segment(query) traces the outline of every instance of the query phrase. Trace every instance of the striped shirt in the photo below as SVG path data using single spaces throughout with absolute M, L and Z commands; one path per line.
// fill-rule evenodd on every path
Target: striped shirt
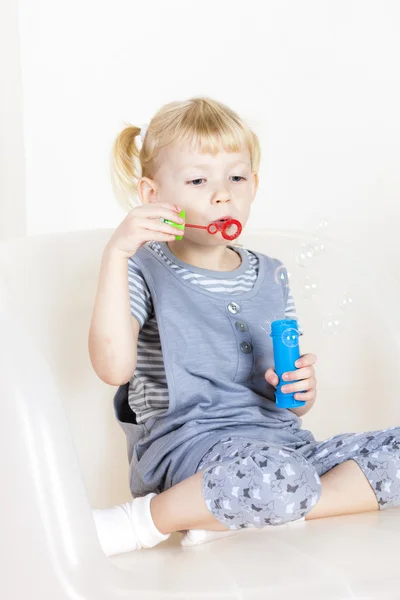
M 140 326 L 137 349 L 137 362 L 135 371 L 129 382 L 128 402 L 136 417 L 137 423 L 145 423 L 150 417 L 155 416 L 167 411 L 169 402 L 167 383 L 162 354 L 160 337 L 150 292 L 139 268 L 132 257 L 128 260 L 128 281 L 131 313 L 136 319 Z M 249 263 L 248 269 L 235 278 L 225 279 L 213 279 L 206 275 L 193 272 L 174 263 L 163 251 L 162 244 L 154 241 L 147 244 L 148 248 L 159 255 L 181 277 L 195 286 L 200 286 L 208 291 L 216 293 L 229 292 L 232 296 L 251 290 L 258 276 L 258 257 L 250 251 L 244 248 L 247 254 Z M 289 290 L 285 314 L 285 318 L 297 319 L 294 300 Z M 302 334 L 301 326 L 298 333 Z

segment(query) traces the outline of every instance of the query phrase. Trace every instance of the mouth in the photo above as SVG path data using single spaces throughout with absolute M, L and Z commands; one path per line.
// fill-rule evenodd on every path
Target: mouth
M 242 230 L 242 226 L 240 222 L 236 219 L 229 215 L 230 216 L 224 216 L 210 223 L 206 230 L 212 235 L 218 232 L 226 239 L 231 240 L 236 239 L 240 234 Z
M 225 216 L 221 218 L 214 221 L 214 222 L 218 222 L 218 223 L 220 222 L 222 222 L 220 223 L 225 222 L 233 218 L 234 217 L 229 216 Z

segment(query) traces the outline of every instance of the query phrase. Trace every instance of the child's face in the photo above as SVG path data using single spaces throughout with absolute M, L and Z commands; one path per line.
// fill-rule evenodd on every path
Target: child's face
M 243 227 L 248 219 L 251 205 L 255 197 L 258 186 L 258 175 L 251 171 L 250 154 L 247 148 L 240 152 L 230 153 L 222 150 L 215 155 L 201 153 L 188 148 L 169 147 L 163 149 L 159 168 L 154 181 L 157 187 L 156 200 L 160 202 L 169 202 L 181 206 L 186 212 L 186 222 L 206 226 L 211 222 L 225 217 L 229 217 L 240 221 Z M 201 244 L 211 245 L 227 243 L 219 232 L 212 236 L 204 230 L 188 228 L 185 231 L 185 238 Z M 230 236 L 237 229 L 233 226 L 226 231 Z

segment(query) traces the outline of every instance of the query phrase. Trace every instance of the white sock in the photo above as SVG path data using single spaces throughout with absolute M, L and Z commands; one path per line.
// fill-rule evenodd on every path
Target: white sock
M 237 530 L 221 531 L 199 530 L 187 530 L 183 536 L 181 540 L 181 546 L 191 546 L 201 544 L 215 539 L 219 539 L 231 536 L 240 533 L 241 531 L 245 531 L 245 529 L 235 529 Z
M 135 498 L 132 502 L 128 502 L 108 509 L 92 509 L 92 514 L 95 522 L 97 533 L 103 552 L 108 556 L 143 548 L 149 548 L 169 538 L 170 534 L 162 534 L 156 527 L 151 516 L 150 505 L 151 499 L 157 494 L 151 493 L 145 496 Z
M 181 546 L 189 546 L 198 545 L 210 541 L 227 537 L 239 533 L 243 531 L 255 530 L 259 531 L 259 529 L 253 528 L 243 528 L 239 529 L 220 532 L 215 531 L 203 530 L 187 530 L 181 539 Z M 282 525 L 290 525 L 298 521 L 305 521 L 305 516 L 294 521 L 290 521 Z
M 305 521 L 305 517 L 301 517 L 301 518 L 296 519 L 292 521 L 289 521 L 285 523 L 279 526 L 292 526 L 294 524 L 299 522 L 300 521 Z

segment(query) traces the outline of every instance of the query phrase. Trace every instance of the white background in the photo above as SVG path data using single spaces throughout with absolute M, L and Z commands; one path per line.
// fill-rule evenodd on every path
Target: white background
M 0 238 L 85 229 L 116 227 L 125 215 L 114 196 L 110 176 L 110 156 L 113 140 L 127 122 L 137 125 L 147 122 L 164 103 L 204 94 L 230 105 L 252 126 L 260 138 L 262 155 L 260 188 L 247 229 L 263 226 L 313 231 L 321 219 L 327 219 L 329 236 L 356 245 L 358 249 L 382 257 L 382 267 L 396 276 L 400 271 L 400 245 L 398 238 L 400 203 L 400 73 L 400 6 L 397 1 L 359 0 L 226 1 L 220 0 L 152 2 L 75 0 L 18 0 L 3 0 L 0 11 L 1 67 L 2 72 L 0 180 Z

